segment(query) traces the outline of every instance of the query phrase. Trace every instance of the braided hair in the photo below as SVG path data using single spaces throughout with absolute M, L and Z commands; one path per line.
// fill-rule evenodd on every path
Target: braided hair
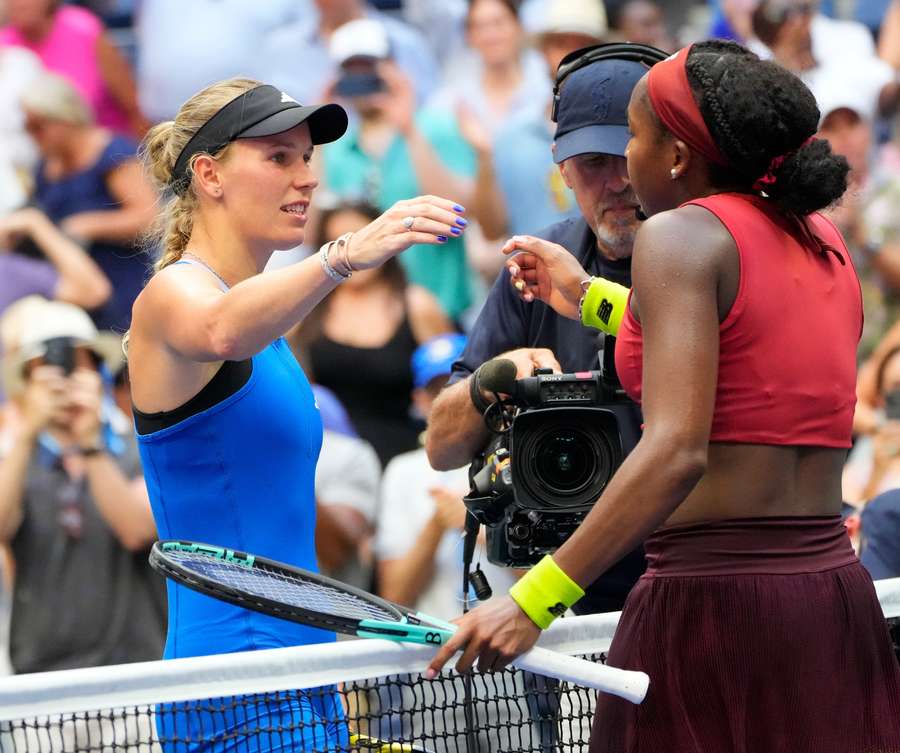
M 732 165 L 727 169 L 712 164 L 712 179 L 716 184 L 752 187 L 762 176 L 768 175 L 764 194 L 785 212 L 803 216 L 833 204 L 846 192 L 849 167 L 846 158 L 832 154 L 829 141 L 812 138 L 817 131 L 820 114 L 814 96 L 799 78 L 774 62 L 761 60 L 747 49 L 733 42 L 714 40 L 694 44 L 686 62 L 688 80 L 710 133 L 721 151 Z

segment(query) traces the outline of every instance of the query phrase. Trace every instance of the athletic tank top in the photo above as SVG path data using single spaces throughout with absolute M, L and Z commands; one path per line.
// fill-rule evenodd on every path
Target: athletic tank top
M 310 364 L 316 383 L 331 389 L 346 409 L 357 432 L 374 447 L 384 468 L 393 456 L 418 448 L 418 437 L 421 429 L 411 417 L 411 395 L 413 388 L 411 358 L 417 347 L 406 313 L 396 331 L 385 345 L 373 348 L 357 347 L 343 344 L 330 339 L 323 333 L 311 343 L 308 349 Z
M 800 221 L 785 216 L 763 198 L 744 194 L 721 194 L 688 202 L 712 212 L 732 234 L 740 257 L 740 280 L 737 295 L 728 315 L 721 324 L 718 381 L 710 441 L 849 448 L 855 400 L 856 350 L 862 327 L 861 289 L 843 238 L 831 222 L 820 214 L 809 215 L 804 232 Z M 631 398 L 640 402 L 642 379 L 642 327 L 627 308 L 617 339 L 616 365 L 620 381 Z
M 137 435 L 145 477 L 159 538 L 193 540 L 254 553 L 312 570 L 317 570 L 314 539 L 315 521 L 314 474 L 322 439 L 322 424 L 309 383 L 285 341 L 281 337 L 252 358 L 252 373 L 239 389 L 217 403 L 160 430 Z M 333 641 L 334 634 L 235 607 L 168 581 L 168 630 L 165 659 Z

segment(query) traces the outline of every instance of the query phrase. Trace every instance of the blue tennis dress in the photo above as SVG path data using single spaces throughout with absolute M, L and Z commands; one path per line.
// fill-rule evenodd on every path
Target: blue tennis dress
M 137 437 L 159 538 L 192 540 L 258 554 L 310 570 L 317 570 L 314 540 L 315 518 L 314 474 L 322 439 L 322 424 L 309 383 L 285 341 L 280 338 L 252 358 L 252 372 L 241 388 L 211 407 L 163 429 Z M 347 744 L 341 705 L 333 688 L 263 700 L 247 697 L 157 709 L 157 730 L 166 753 L 194 751 L 258 753 L 286 750 L 330 750 Z M 335 641 L 335 634 L 238 608 L 168 581 L 168 632 L 164 658 L 186 657 Z

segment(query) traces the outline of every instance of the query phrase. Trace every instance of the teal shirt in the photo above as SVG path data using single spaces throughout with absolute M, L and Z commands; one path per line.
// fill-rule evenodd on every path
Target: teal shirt
M 367 201 L 384 211 L 400 200 L 412 198 L 422 193 L 417 179 L 406 143 L 398 134 L 380 159 L 364 152 L 360 146 L 358 128 L 353 126 L 344 137 L 324 149 L 325 178 L 329 190 L 342 199 Z M 435 294 L 450 317 L 456 320 L 471 303 L 470 273 L 466 260 L 464 244 L 461 238 L 451 237 L 445 245 L 414 245 L 399 257 L 411 282 L 425 287 Z M 475 153 L 459 133 L 454 116 L 445 111 L 424 109 L 416 117 L 417 126 L 450 171 L 464 177 L 474 177 L 477 167 Z

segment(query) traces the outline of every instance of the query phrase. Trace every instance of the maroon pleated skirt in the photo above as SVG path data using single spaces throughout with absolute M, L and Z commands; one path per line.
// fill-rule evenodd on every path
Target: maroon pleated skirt
M 647 698 L 640 706 L 600 693 L 591 739 L 591 753 L 900 753 L 900 670 L 870 576 L 858 562 L 839 516 L 736 519 L 662 528 L 645 543 L 648 568 L 628 598 L 608 656 L 612 666 L 645 671 L 651 679 Z

